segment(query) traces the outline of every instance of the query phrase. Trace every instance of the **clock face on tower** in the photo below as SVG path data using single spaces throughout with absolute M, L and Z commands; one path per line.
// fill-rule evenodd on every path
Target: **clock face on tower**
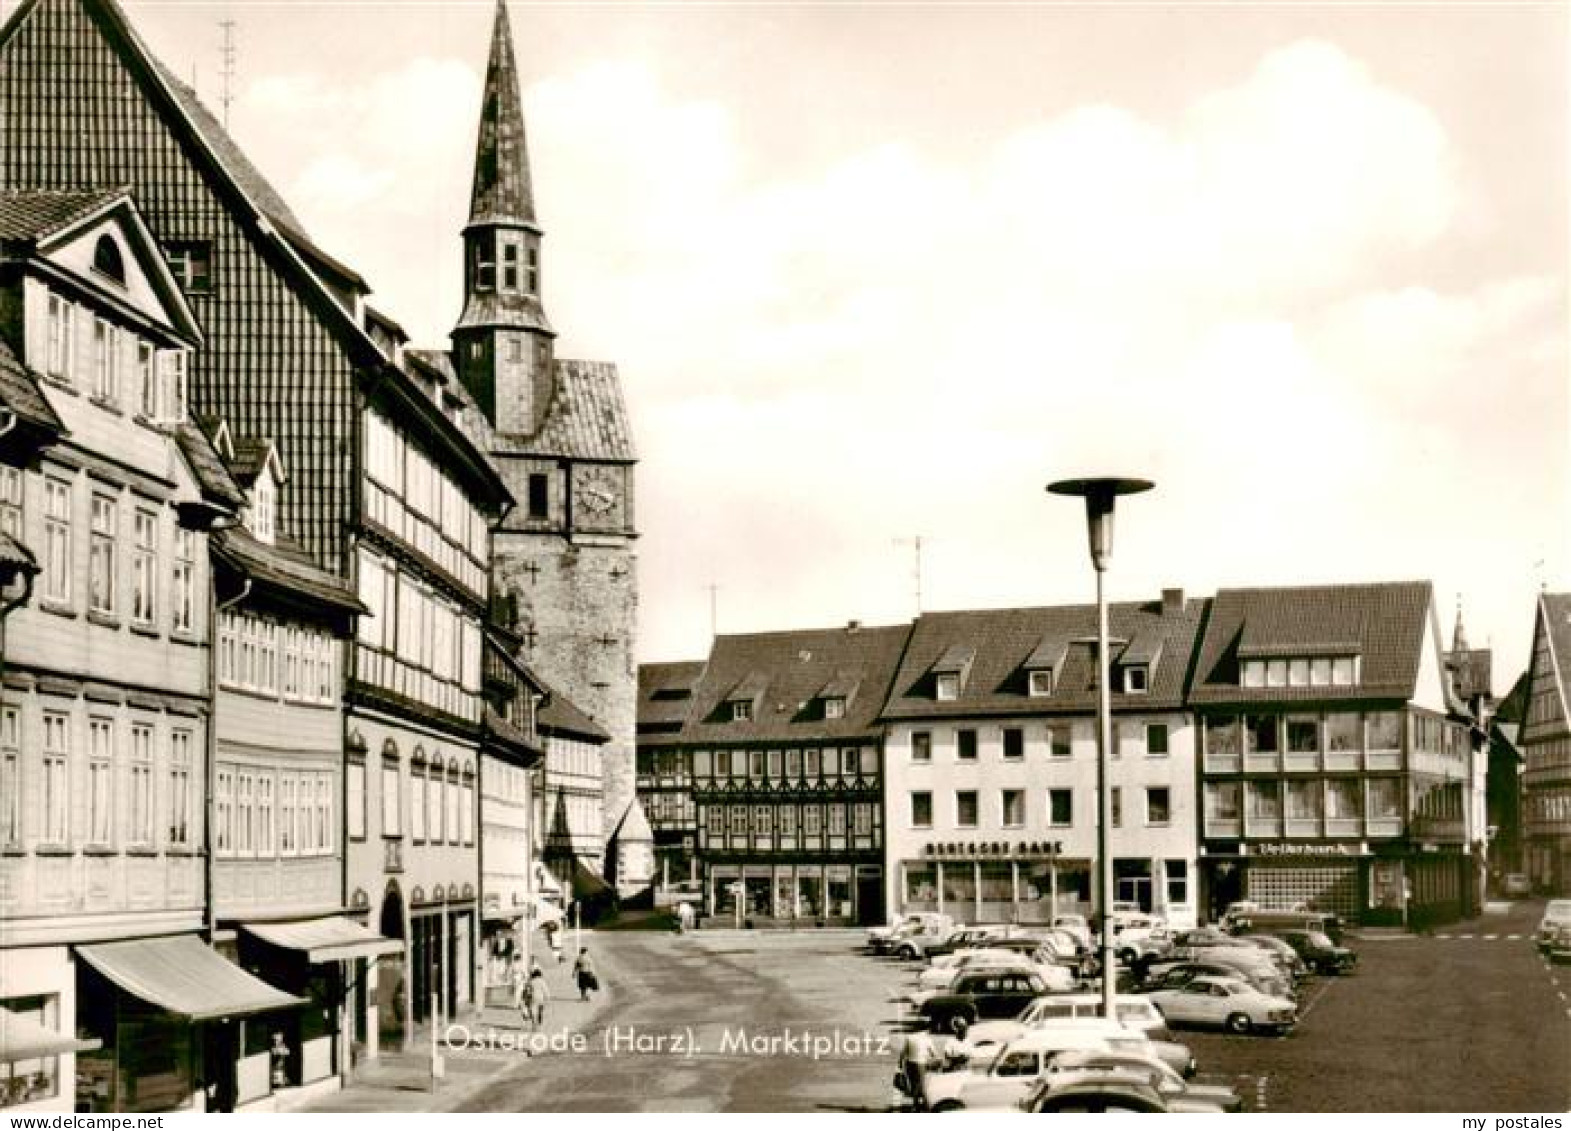
M 578 496 L 580 504 L 586 513 L 595 516 L 609 515 L 617 505 L 620 495 L 620 480 L 611 472 L 605 469 L 590 469 L 580 478 Z

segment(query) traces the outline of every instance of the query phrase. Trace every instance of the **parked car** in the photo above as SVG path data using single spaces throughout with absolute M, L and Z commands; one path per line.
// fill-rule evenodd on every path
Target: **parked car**
M 942 939 L 924 946 L 922 951 L 929 960 L 958 951 L 986 946 L 991 940 L 1008 937 L 1017 933 L 1019 929 L 1011 924 L 982 924 L 955 928 Z
M 1236 940 L 1253 945 L 1274 955 L 1283 966 L 1294 982 L 1300 981 L 1310 973 L 1310 968 L 1297 949 L 1283 936 L 1259 934 L 1238 935 Z
M 1552 899 L 1547 905 L 1536 933 L 1537 946 L 1540 951 L 1547 953 L 1551 941 L 1560 927 L 1566 925 L 1571 925 L 1571 899 Z
M 916 1011 L 931 1031 L 962 1035 L 980 1019 L 1015 1017 L 1034 999 L 1048 992 L 1047 984 L 1036 973 L 1016 970 L 964 971 L 946 992 L 936 994 L 917 1003 Z
M 1089 923 L 1085 916 L 1077 914 L 1061 914 L 1054 917 L 1051 926 L 1057 929 L 1068 931 L 1076 938 L 1082 950 L 1089 951 L 1092 947 L 1093 934 Z
M 1231 933 L 1274 933 L 1288 929 L 1319 930 L 1338 944 L 1342 943 L 1343 933 L 1341 919 L 1334 914 L 1307 910 L 1285 910 L 1262 909 L 1233 915 L 1223 921 L 1223 927 Z
M 917 992 L 906 999 L 916 1004 L 936 994 L 946 992 L 962 974 L 983 971 L 1022 971 L 1034 974 L 1042 980 L 1050 993 L 1064 993 L 1075 989 L 1077 982 L 1073 972 L 1040 955 L 1026 956 L 1010 951 L 988 949 L 961 953 L 953 965 L 931 966 L 922 970 L 917 979 Z
M 924 1106 L 928 1110 L 939 1113 L 974 1107 L 1014 1106 L 1028 1092 L 1033 1081 L 1045 1072 L 1052 1057 L 1067 1050 L 1112 1049 L 1135 1052 L 1148 1052 L 1149 1041 L 1113 1022 L 1098 1020 L 1089 1022 L 1068 1022 L 1033 1030 L 1001 1047 L 996 1054 L 954 1071 L 928 1073 L 924 1080 Z
M 1210 976 L 1240 978 L 1264 994 L 1292 998 L 1293 991 L 1289 979 L 1274 969 L 1239 960 L 1233 952 L 1218 948 L 1196 952 L 1198 957 L 1173 963 L 1160 964 L 1152 968 L 1140 984 L 1141 992 L 1150 992 L 1159 989 L 1181 988 L 1197 977 Z
M 1571 961 L 1571 925 L 1561 925 L 1555 929 L 1545 950 L 1547 957 L 1554 962 Z
M 930 947 L 938 946 L 961 929 L 941 920 L 921 923 L 913 929 L 904 930 L 890 940 L 888 951 L 901 959 L 912 961 L 924 958 Z
M 1347 947 L 1338 945 L 1322 932 L 1313 930 L 1287 930 L 1280 932 L 1279 937 L 1296 951 L 1306 966 L 1320 974 L 1351 974 L 1359 959 L 1356 952 Z
M 1517 873 L 1506 873 L 1501 880 L 1500 890 L 1502 895 L 1511 898 L 1524 898 L 1531 895 L 1531 883 L 1527 874 Z
M 1166 1113 L 1172 1110 L 1158 1092 L 1148 1084 L 1122 1074 L 1108 1074 L 1092 1078 L 1086 1076 L 1057 1082 L 1045 1079 L 1039 1081 L 1021 1105 L 1021 1110 L 1031 1113 Z
M 1209 1105 L 1220 1112 L 1235 1113 L 1242 1109 L 1241 1098 L 1236 1091 L 1224 1085 L 1196 1084 L 1177 1073 L 1159 1059 L 1128 1051 L 1117 1050 L 1089 1051 L 1067 1051 L 1054 1056 L 1048 1066 L 1045 1078 L 1050 1085 L 1064 1082 L 1073 1077 L 1091 1077 L 1110 1072 L 1129 1072 L 1146 1079 L 1154 1089 L 1171 1103 L 1177 1097 L 1198 1104 Z
M 968 1031 L 962 1043 L 966 1055 L 974 1060 L 982 1050 L 1007 1044 L 1038 1028 L 1060 1025 L 1067 1021 L 1105 1021 L 1100 995 L 1091 993 L 1051 994 L 1035 1000 L 1013 1019 L 1000 1021 L 980 1021 Z M 1118 994 L 1114 1002 L 1115 1018 L 1118 1024 L 1147 1038 L 1160 1059 L 1182 1075 L 1193 1075 L 1196 1069 L 1194 1056 L 1187 1047 L 1174 1041 L 1165 1019 L 1148 996 L 1137 994 Z
M 954 929 L 954 922 L 950 916 L 924 912 L 909 914 L 887 926 L 871 928 L 866 935 L 866 949 L 876 954 L 888 953 L 900 938 L 923 929 L 948 931 Z
M 1150 995 L 1169 1023 L 1175 1025 L 1217 1026 L 1241 1034 L 1265 1031 L 1286 1032 L 1296 1024 L 1296 1007 L 1290 999 L 1263 994 L 1239 978 L 1205 976 L 1196 978 L 1183 988 L 1158 990 Z

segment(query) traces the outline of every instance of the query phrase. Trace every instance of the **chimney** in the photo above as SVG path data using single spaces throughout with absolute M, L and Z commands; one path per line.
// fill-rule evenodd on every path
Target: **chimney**
M 1183 588 L 1163 588 L 1161 596 L 1162 612 L 1163 616 L 1175 616 L 1181 614 L 1185 604 Z
M 854 619 L 848 621 L 846 627 L 846 631 L 851 634 L 859 632 L 862 626 L 862 621 Z

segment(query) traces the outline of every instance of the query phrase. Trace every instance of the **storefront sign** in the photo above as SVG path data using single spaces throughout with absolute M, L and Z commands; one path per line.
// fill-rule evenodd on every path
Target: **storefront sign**
M 1361 855 L 1361 846 L 1352 844 L 1311 842 L 1307 843 L 1281 843 L 1269 842 L 1244 846 L 1244 851 L 1249 855 L 1264 857 L 1303 856 L 1328 857 L 1355 857 Z
M 930 842 L 923 845 L 923 856 L 939 858 L 964 858 L 993 857 L 997 858 L 1056 857 L 1063 851 L 1061 842 L 960 841 L 956 842 Z

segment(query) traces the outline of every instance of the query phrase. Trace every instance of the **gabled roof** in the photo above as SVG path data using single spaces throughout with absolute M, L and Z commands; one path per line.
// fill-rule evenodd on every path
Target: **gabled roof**
M 1545 593 L 1539 594 L 1538 615 L 1534 645 L 1537 651 L 1537 633 L 1547 634 L 1549 672 L 1537 672 L 1537 656 L 1533 660 L 1534 666 L 1527 694 L 1527 704 L 1522 735 L 1524 742 L 1560 735 L 1571 723 L 1571 593 Z M 1558 711 L 1548 718 L 1544 717 L 1539 709 L 1543 702 L 1543 688 L 1546 682 L 1559 697 Z
M 882 715 L 886 719 L 1055 714 L 1079 714 L 1096 710 L 1095 605 L 1060 606 L 923 613 L 918 621 Z M 1192 599 L 1175 611 L 1164 614 L 1161 600 L 1146 602 L 1117 602 L 1108 607 L 1111 638 L 1133 638 L 1146 634 L 1161 642 L 1160 656 L 1152 668 L 1146 693 L 1128 694 L 1115 690 L 1111 698 L 1114 710 L 1166 710 L 1181 707 L 1189 661 L 1206 602 Z M 936 700 L 932 676 L 942 657 L 966 649 L 974 654 L 970 674 L 955 700 Z M 1053 695 L 1029 696 L 1029 670 L 1049 666 L 1055 669 Z
M 226 461 L 230 472 L 235 481 L 248 490 L 264 468 L 271 464 L 279 481 L 283 482 L 287 480 L 277 449 L 270 439 L 257 437 L 242 436 L 231 438 L 233 458 Z
M 683 742 L 751 743 L 765 741 L 827 741 L 873 737 L 879 733 L 876 718 L 911 631 L 907 625 L 884 627 L 849 627 L 716 637 L 682 734 Z M 826 719 L 812 704 L 831 679 L 853 675 L 861 688 L 841 719 Z M 724 704 L 735 699 L 738 688 L 759 689 L 751 719 L 733 721 Z
M 542 734 L 581 738 L 596 742 L 608 742 L 612 738 L 609 733 L 562 694 L 547 685 L 546 698 L 537 715 L 537 728 Z
M 237 510 L 245 504 L 245 497 L 228 472 L 208 436 L 192 421 L 187 420 L 180 423 L 176 431 L 176 440 L 197 482 L 205 500 L 215 503 L 227 510 Z
M 44 395 L 36 377 L 18 358 L 4 339 L 0 337 L 0 404 L 23 420 L 39 429 L 57 434 L 64 434 L 67 429 Z
M 683 661 L 640 665 L 638 671 L 638 695 L 637 728 L 642 743 L 646 734 L 663 734 L 668 736 L 679 732 L 689 715 L 693 704 L 693 694 L 705 668 L 704 661 Z
M 1492 697 L 1492 650 L 1487 649 L 1468 649 L 1446 652 L 1446 659 L 1452 670 L 1456 693 L 1462 700 L 1471 702 L 1475 697 Z
M 1432 602 L 1432 586 L 1426 581 L 1221 590 L 1216 594 L 1198 658 L 1189 701 L 1196 704 L 1338 701 L 1377 699 L 1409 699 L 1415 694 Z M 1360 656 L 1360 680 L 1355 686 L 1325 686 L 1244 688 L 1239 681 L 1241 658 L 1308 658 L 1340 654 Z
M 33 243 L 100 211 L 125 195 L 125 189 L 109 190 L 6 190 L 0 193 L 0 241 Z
M 612 462 L 632 462 L 636 458 L 629 419 L 615 364 L 572 360 L 555 362 L 553 393 L 540 429 L 531 437 L 498 434 L 496 448 L 501 452 Z

